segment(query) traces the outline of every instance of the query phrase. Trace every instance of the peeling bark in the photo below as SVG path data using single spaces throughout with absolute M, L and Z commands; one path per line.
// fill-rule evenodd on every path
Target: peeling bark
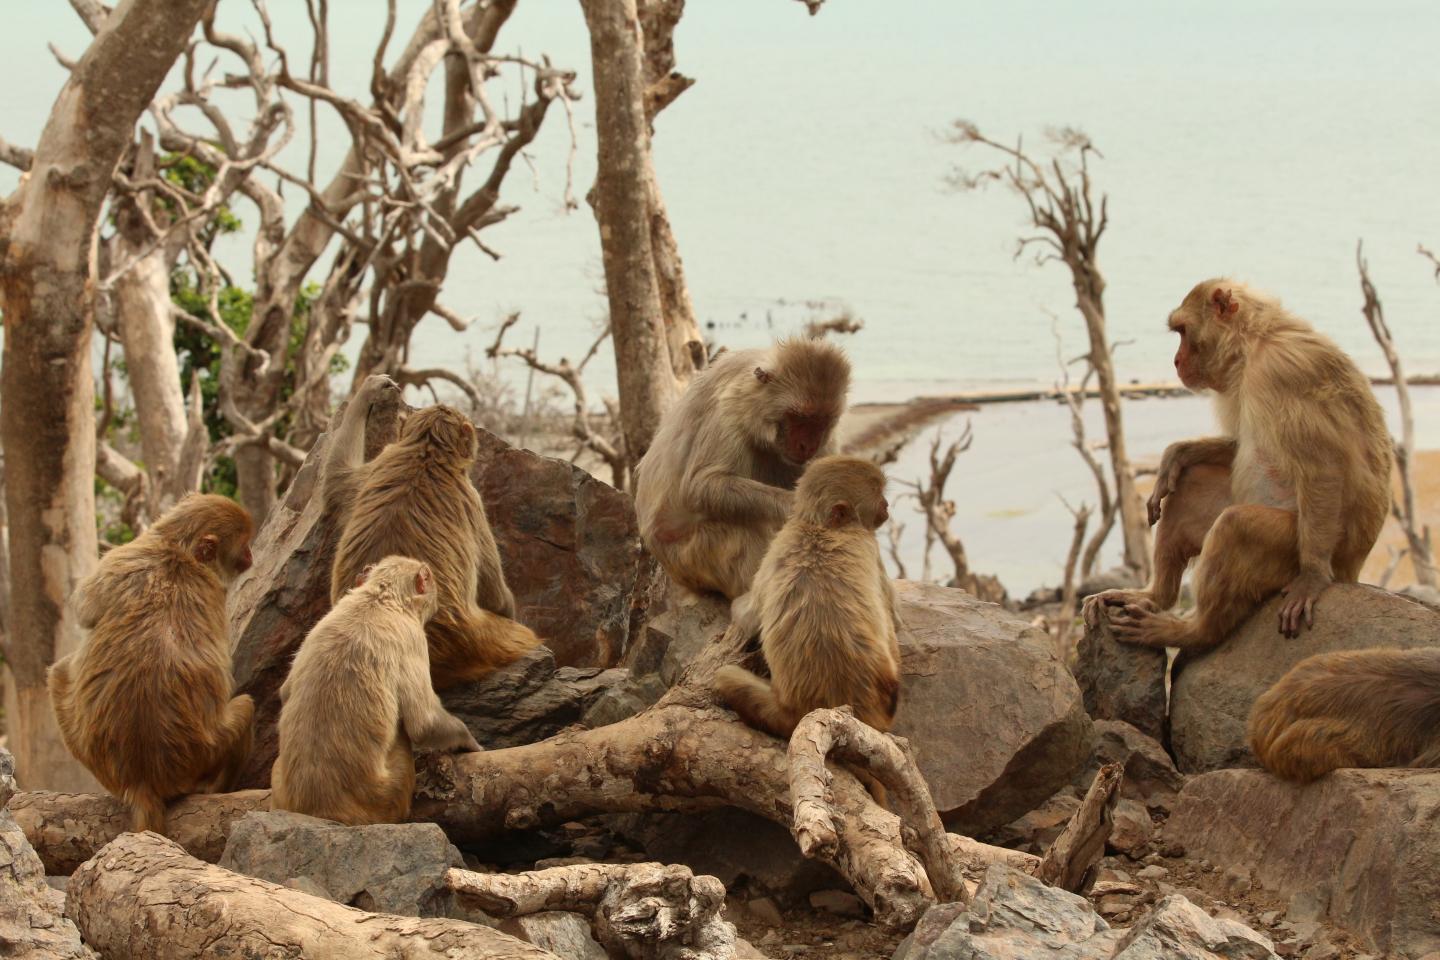
M 175 843 L 153 833 L 128 833 L 110 844 L 74 873 L 67 890 L 66 915 L 75 922 L 85 940 L 109 960 L 190 960 L 195 957 L 233 956 L 325 960 L 422 960 L 558 960 L 555 955 L 490 928 L 455 920 L 418 918 L 369 913 L 268 882 L 236 874 L 190 857 Z
M 1093 868 L 1104 855 L 1106 843 L 1113 829 L 1113 811 L 1119 799 L 1119 789 L 1123 780 L 1124 764 L 1112 763 L 1102 767 L 1091 784 L 1080 806 L 1048 850 L 1034 875 L 1043 882 L 1075 892 L 1086 890 L 1093 880 Z

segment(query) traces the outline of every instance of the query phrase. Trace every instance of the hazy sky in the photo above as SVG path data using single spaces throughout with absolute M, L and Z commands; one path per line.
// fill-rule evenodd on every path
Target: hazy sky
M 1003 191 L 957 197 L 941 181 L 952 163 L 986 159 L 944 144 L 936 135 L 955 117 L 973 118 L 996 137 L 1039 145 L 1046 126 L 1072 123 L 1087 129 L 1106 156 L 1095 168 L 1098 185 L 1111 194 L 1111 228 L 1100 248 L 1113 335 L 1134 342 L 1119 353 L 1121 374 L 1138 380 L 1168 375 L 1171 348 L 1162 319 L 1195 280 L 1232 272 L 1276 292 L 1377 370 L 1380 363 L 1361 321 L 1353 260 L 1355 240 L 1363 236 L 1398 339 L 1415 369 L 1440 371 L 1440 289 L 1414 251 L 1417 241 L 1440 247 L 1440 73 L 1433 65 L 1440 34 L 1440 4 L 1419 0 L 1368 3 L 1110 0 L 1088 3 L 831 0 L 814 19 L 792 0 L 691 0 L 677 39 L 680 67 L 700 81 L 659 120 L 657 162 L 699 314 L 722 343 L 758 344 L 804 320 L 807 300 L 851 306 L 868 324 L 851 343 L 860 398 L 896 397 L 967 385 L 1052 378 L 1051 312 L 1073 347 L 1082 337 L 1064 270 L 1011 260 L 1023 208 Z M 496 318 L 512 308 L 543 328 L 542 353 L 579 353 L 604 309 L 596 230 L 588 209 L 566 214 L 560 203 L 568 135 L 557 111 L 505 190 L 522 211 L 486 236 L 506 256 L 499 264 L 467 251 L 458 255 L 443 297 L 453 308 L 479 319 L 475 332 L 457 337 L 438 320 L 420 329 L 416 361 L 445 364 L 489 341 Z M 0 131 L 14 142 L 33 144 L 63 77 L 45 42 L 77 55 L 87 36 L 66 3 L 10 0 L 0 50 Z M 576 67 L 580 75 L 578 193 L 593 179 L 593 101 L 585 30 L 576 0 L 522 0 L 499 45 Z M 381 0 L 332 2 L 336 85 L 364 97 L 372 47 L 383 21 Z M 270 0 L 271 11 L 297 58 L 309 45 L 302 0 Z M 251 20 L 248 3 L 224 0 L 221 19 L 238 26 Z M 426 0 L 401 0 L 399 37 L 415 22 Z M 330 123 L 320 169 L 332 167 L 343 144 Z M 249 248 L 236 240 L 223 253 L 243 277 Z M 599 389 L 614 389 L 606 354 L 592 372 Z

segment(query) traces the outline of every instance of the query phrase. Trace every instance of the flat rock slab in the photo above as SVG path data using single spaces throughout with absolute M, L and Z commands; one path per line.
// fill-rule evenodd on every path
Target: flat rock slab
M 1384 770 L 1341 770 L 1301 787 L 1253 770 L 1224 770 L 1198 776 L 1188 781 L 1164 830 L 1165 839 L 1183 845 L 1189 857 L 1208 859 L 1220 869 L 1247 870 L 1254 884 L 1287 900 L 1297 896 L 1315 900 L 1320 916 L 1356 935 L 1380 956 L 1418 960 L 1440 948 L 1440 771 Z
M 1053 652 L 1048 636 L 998 605 L 982 602 L 962 590 L 897 580 L 905 629 L 901 637 L 903 677 L 899 710 L 893 732 L 910 740 L 939 810 L 950 829 L 971 836 L 1002 825 L 1028 812 L 1065 785 L 1089 761 L 1093 730 L 1075 680 Z
M 1257 764 L 1246 742 L 1246 723 L 1255 700 L 1303 658 L 1322 652 L 1380 647 L 1405 649 L 1440 645 L 1440 613 L 1410 599 L 1367 585 L 1341 584 L 1324 591 L 1316 608 L 1314 628 L 1306 628 L 1298 638 L 1286 639 L 1277 630 L 1279 598 L 1270 601 L 1218 648 L 1195 657 L 1177 659 L 1173 673 L 1170 710 L 1170 744 L 1180 770 L 1190 774 Z

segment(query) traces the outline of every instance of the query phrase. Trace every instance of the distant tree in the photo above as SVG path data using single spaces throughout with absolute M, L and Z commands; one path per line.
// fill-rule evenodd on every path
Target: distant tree
M 1039 233 L 1019 239 L 1016 256 L 1035 248 L 1037 263 L 1059 262 L 1067 266 L 1090 343 L 1088 358 L 1097 380 L 1104 416 L 1122 534 L 1125 564 L 1147 577 L 1150 569 L 1150 538 L 1146 507 L 1135 486 L 1135 474 L 1127 453 L 1112 345 L 1107 337 L 1104 298 L 1105 282 L 1098 265 L 1098 244 L 1108 224 L 1107 199 L 1102 193 L 1096 206 L 1088 158 L 1098 152 L 1085 134 L 1070 128 L 1050 132 L 1056 155 L 1039 159 L 1020 144 L 1011 146 L 986 137 L 974 123 L 956 120 L 948 140 L 959 145 L 979 145 L 1006 158 L 1003 166 L 972 172 L 957 167 L 948 179 L 956 189 L 971 190 L 996 180 L 1008 186 L 1025 201 L 1032 227 Z

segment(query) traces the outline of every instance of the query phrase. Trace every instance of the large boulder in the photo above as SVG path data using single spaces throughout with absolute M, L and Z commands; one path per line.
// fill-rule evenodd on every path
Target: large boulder
M 1170 713 L 1170 744 L 1180 770 L 1190 773 L 1257 764 L 1245 741 L 1248 717 L 1254 701 L 1300 660 L 1321 652 L 1379 647 L 1410 648 L 1440 645 L 1440 613 L 1412 600 L 1367 585 L 1338 584 L 1325 591 L 1317 604 L 1314 628 L 1306 628 L 1298 638 L 1288 640 L 1277 632 L 1279 596 L 1266 604 L 1220 646 L 1199 656 L 1177 658 L 1172 678 Z
M 651 565 L 642 550 L 630 498 L 566 462 L 517 449 L 479 429 L 479 455 L 471 478 L 483 499 L 517 605 L 517 617 L 540 634 L 560 665 L 609 667 L 624 655 L 633 627 L 643 621 L 643 609 L 635 603 L 650 575 Z M 277 747 L 278 689 L 304 636 L 329 609 L 329 577 L 338 531 L 319 494 L 320 468 L 343 408 L 310 452 L 283 500 L 275 507 L 255 540 L 255 564 L 231 589 L 229 603 L 236 687 L 256 699 L 255 747 L 241 780 L 241 787 L 267 787 Z M 367 426 L 366 455 L 369 459 L 397 435 L 406 408 L 397 400 L 393 406 L 372 410 Z
M 1276 956 L 1268 939 L 1236 921 L 1212 917 L 1181 895 L 1172 895 L 1159 901 L 1154 909 L 1127 930 L 1112 929 L 1082 897 L 1041 883 L 1028 875 L 999 864 L 989 866 L 970 905 L 942 904 L 931 907 L 894 954 L 894 960 L 1032 960 L 1043 956 L 1073 960 L 1265 960 Z
M 1417 960 L 1440 950 L 1440 820 L 1440 772 L 1415 770 L 1339 770 L 1303 787 L 1254 770 L 1222 770 L 1190 779 L 1163 831 L 1166 840 L 1183 845 L 1189 858 L 1210 860 L 1218 870 L 1242 872 L 1255 885 L 1292 904 L 1292 913 L 1305 920 L 1325 919 L 1353 933 L 1380 956 Z
M 436 824 L 420 823 L 348 826 L 287 811 L 248 813 L 233 826 L 219 865 L 235 872 L 303 890 L 308 893 L 371 912 L 424 917 L 446 916 L 451 896 L 442 881 L 448 868 L 465 866 L 461 856 Z
M 896 585 L 905 627 L 902 637 L 902 690 L 894 733 L 909 739 L 947 827 L 970 836 L 1012 821 L 1054 794 L 1082 768 L 1091 754 L 1092 727 L 1075 680 L 1054 653 L 1048 636 L 998 605 L 981 602 L 961 590 L 899 580 Z
M 44 866 L 21 829 L 5 807 L 14 792 L 13 760 L 8 751 L 0 747 L 0 957 L 45 960 L 68 958 L 92 958 L 96 955 L 85 946 L 75 925 L 64 916 L 64 895 L 47 884 Z

